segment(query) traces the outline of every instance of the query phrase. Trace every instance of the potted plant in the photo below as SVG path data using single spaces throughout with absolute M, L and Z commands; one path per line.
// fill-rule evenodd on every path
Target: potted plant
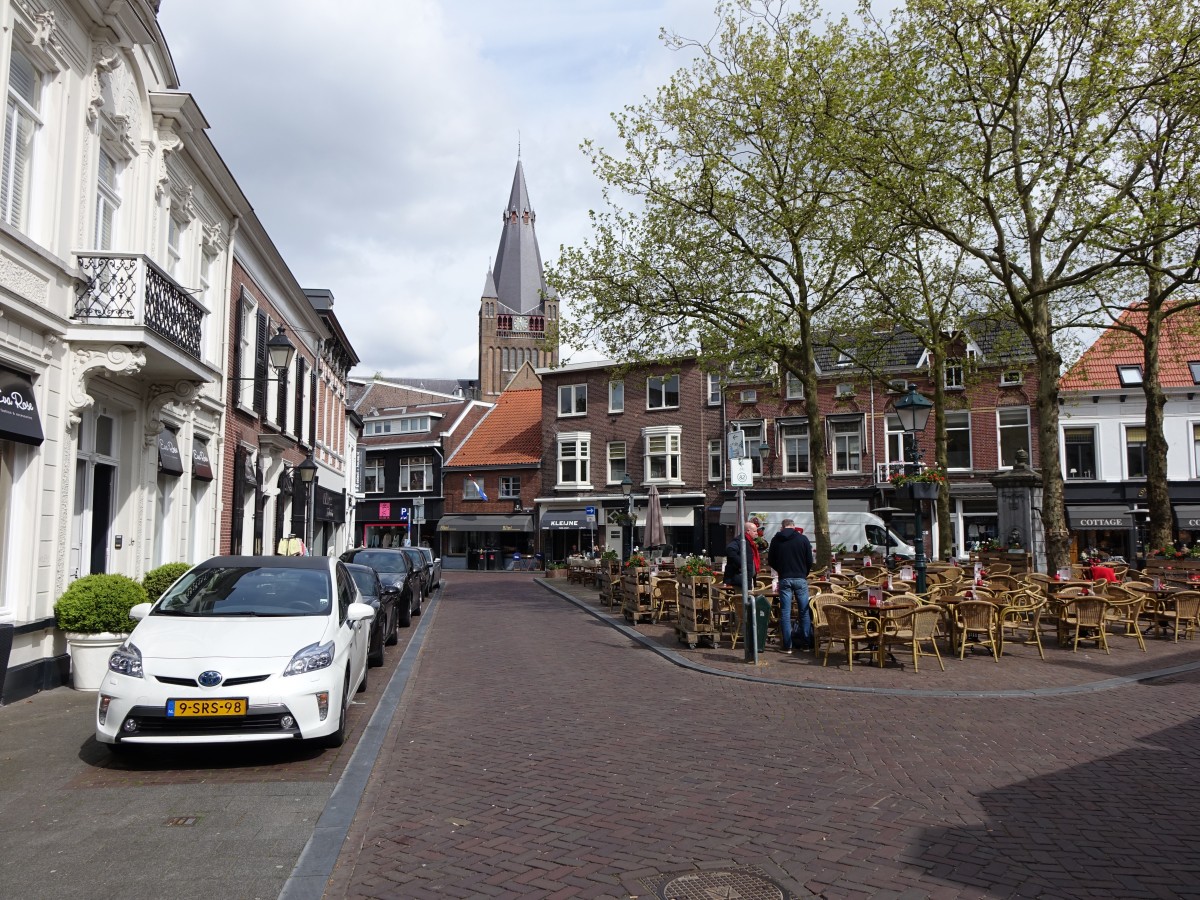
M 898 495 L 910 497 L 915 500 L 936 499 L 940 488 L 946 483 L 946 476 L 941 470 L 934 468 L 924 468 L 912 474 L 901 472 L 893 473 L 888 481 L 896 488 Z
M 568 565 L 564 562 L 547 562 L 545 566 L 546 578 L 565 578 L 568 572 Z
M 148 602 L 147 592 L 139 583 L 123 575 L 111 574 L 95 574 L 76 579 L 57 601 L 54 608 L 57 626 L 66 636 L 71 656 L 72 686 L 78 691 L 97 691 L 107 669 L 109 656 L 126 638 L 135 625 L 129 614 L 134 605 Z
M 700 557 L 692 556 L 686 559 L 681 565 L 677 567 L 676 573 L 679 578 L 704 578 L 713 577 L 716 573 L 708 561 Z
M 646 556 L 641 553 L 632 553 L 623 566 L 627 570 L 649 567 L 649 562 Z
M 179 562 L 180 563 L 168 563 L 151 570 L 142 580 L 142 586 L 146 591 L 149 602 L 153 603 L 157 601 L 168 588 L 180 577 L 191 568 L 191 564 Z

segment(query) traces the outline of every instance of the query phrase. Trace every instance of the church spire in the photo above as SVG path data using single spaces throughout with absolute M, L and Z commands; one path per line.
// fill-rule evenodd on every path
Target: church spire
M 498 298 L 503 305 L 518 313 L 538 312 L 544 297 L 553 298 L 544 280 L 541 257 L 535 230 L 536 217 L 529 199 L 522 162 L 518 159 L 508 202 L 503 214 L 502 230 L 493 275 Z

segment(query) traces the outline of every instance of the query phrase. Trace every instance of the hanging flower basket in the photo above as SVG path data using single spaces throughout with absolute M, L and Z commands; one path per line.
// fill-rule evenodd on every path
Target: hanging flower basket
M 912 498 L 916 500 L 936 500 L 939 494 L 940 484 L 933 482 L 913 482 L 908 486 L 911 493 Z

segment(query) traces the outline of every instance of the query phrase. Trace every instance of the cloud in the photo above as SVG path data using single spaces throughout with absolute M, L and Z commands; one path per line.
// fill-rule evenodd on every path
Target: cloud
M 662 25 L 695 37 L 712 33 L 714 0 L 581 0 L 577 2 L 457 0 L 339 0 L 164 0 L 159 17 L 183 90 L 192 93 L 211 124 L 210 136 L 301 285 L 332 290 L 336 312 L 362 361 L 356 372 L 433 377 L 475 377 L 477 370 L 477 308 L 489 261 L 495 254 L 519 144 L 545 262 L 554 259 L 561 244 L 580 244 L 587 235 L 587 211 L 600 203 L 600 191 L 578 146 L 586 137 L 614 145 L 610 113 L 651 94 L 685 60 L 663 47 L 657 36 Z

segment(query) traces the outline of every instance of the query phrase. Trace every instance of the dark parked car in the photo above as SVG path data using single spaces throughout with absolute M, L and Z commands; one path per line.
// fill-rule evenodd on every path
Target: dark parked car
M 442 577 L 442 569 L 440 557 L 434 557 L 432 550 L 427 547 L 421 547 L 420 550 L 424 554 L 429 565 L 431 573 L 428 586 L 425 592 L 427 596 L 440 586 Z
M 350 563 L 346 565 L 362 596 L 362 601 L 372 606 L 376 614 L 371 623 L 367 657 L 369 666 L 382 666 L 384 662 L 384 645 L 394 645 L 397 641 L 397 611 L 396 606 L 399 596 L 394 588 L 385 587 L 375 570 L 366 565 Z
M 398 548 L 406 553 L 417 571 L 421 582 L 423 595 L 429 595 L 434 589 L 431 583 L 433 574 L 432 567 L 427 558 L 420 548 L 407 546 Z M 419 608 L 416 614 L 420 614 Z
M 397 548 L 373 548 L 361 547 L 344 552 L 340 557 L 343 562 L 365 565 L 373 569 L 378 575 L 384 587 L 393 589 L 398 594 L 397 611 L 397 620 L 400 627 L 410 627 L 412 615 L 420 613 L 423 597 L 423 575 L 413 564 L 408 554 Z

